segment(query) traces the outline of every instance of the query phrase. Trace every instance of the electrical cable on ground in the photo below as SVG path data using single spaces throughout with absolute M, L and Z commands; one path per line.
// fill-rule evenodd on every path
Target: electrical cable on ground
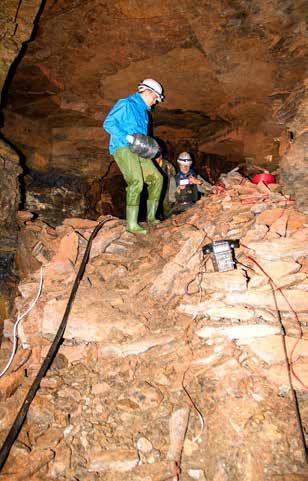
M 249 260 L 256 264 L 269 280 L 271 286 L 274 294 L 274 296 L 277 290 L 282 296 L 286 302 L 289 307 L 290 311 L 293 315 L 296 321 L 297 326 L 299 334 L 294 344 L 288 357 L 288 364 L 292 374 L 297 380 L 305 390 L 308 390 L 308 386 L 304 384 L 302 380 L 299 377 L 294 370 L 293 365 L 295 361 L 293 361 L 293 356 L 295 349 L 302 338 L 303 337 L 303 333 L 300 321 L 296 312 L 293 308 L 291 304 L 283 291 L 281 287 L 277 286 L 273 279 L 271 277 L 264 269 L 254 258 L 250 256 L 246 256 Z M 276 305 L 276 309 L 279 314 L 279 310 Z M 248 246 L 242 246 L 249 249 Z M 284 326 L 282 325 L 282 326 L 284 330 Z M 275 301 L 276 303 L 276 298 Z
M 38 291 L 36 296 L 33 302 L 23 314 L 18 316 L 13 328 L 13 346 L 11 354 L 9 359 L 6 365 L 0 373 L 0 378 L 5 374 L 10 367 L 12 362 L 13 361 L 17 346 L 18 334 L 18 327 L 20 322 L 33 308 L 38 300 L 42 290 L 43 280 L 43 266 L 41 266 L 40 275 L 40 282 Z
M 293 354 L 297 345 L 303 337 L 303 333 L 300 321 L 296 312 L 281 288 L 277 286 L 273 279 L 271 277 L 259 263 L 253 257 L 246 255 L 248 259 L 258 266 L 258 267 L 269 280 L 273 295 L 278 318 L 282 328 L 281 338 L 286 362 L 289 382 L 291 390 L 298 427 L 302 443 L 304 458 L 307 459 L 307 450 L 304 431 L 299 408 L 296 392 L 293 385 L 292 374 L 306 391 L 308 388 L 294 371 L 293 365 L 294 363 L 293 358 Z M 286 343 L 286 336 L 285 331 L 277 301 L 276 294 L 277 290 L 284 298 L 296 320 L 299 334 L 289 356 Z M 249 250 L 253 250 L 242 243 L 241 245 Z M 252 268 L 253 271 L 256 271 Z
M 97 225 L 92 232 L 87 244 L 80 266 L 71 291 L 63 317 L 57 332 L 48 352 L 28 392 L 9 432 L 0 450 L 0 473 L 10 452 L 10 450 L 18 435 L 22 427 L 32 401 L 34 398 L 40 386 L 40 383 L 42 379 L 46 374 L 63 340 L 63 335 L 65 331 L 69 315 L 80 283 L 83 277 L 88 260 L 93 239 L 106 222 L 113 220 L 114 219 L 110 216 Z
M 191 404 L 193 408 L 197 414 L 200 422 L 200 430 L 199 434 L 192 439 L 193 442 L 198 442 L 205 429 L 205 423 L 204 418 L 201 411 L 200 411 L 184 383 L 185 383 L 185 378 L 187 373 L 190 368 L 190 365 L 184 372 L 181 384 L 184 391 L 190 401 Z

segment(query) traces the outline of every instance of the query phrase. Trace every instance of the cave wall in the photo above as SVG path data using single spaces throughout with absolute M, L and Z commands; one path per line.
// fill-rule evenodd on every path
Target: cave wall
M 30 39 L 34 26 L 34 24 L 42 2 L 41 0 L 29 0 L 25 1 L 13 0 L 2 0 L 0 12 L 0 90 L 1 102 L 0 107 L 4 105 L 8 87 L 15 68 L 14 62 L 16 62 L 22 48 L 25 48 L 26 42 Z M 15 149 L 10 146 L 5 139 L 1 135 L 0 140 L 0 233 L 0 280 L 5 274 L 13 254 L 16 243 L 16 213 L 19 204 L 20 198 L 18 177 L 21 172 L 20 161 L 20 156 Z M 0 125 L 1 123 L 1 108 L 0 109 Z
M 307 155 L 308 149 L 308 128 L 307 124 L 308 112 L 308 80 L 298 85 L 286 100 L 282 107 L 278 111 L 276 115 L 278 120 L 285 125 L 288 131 L 288 145 L 283 153 L 280 164 L 281 180 L 285 187 L 285 191 L 295 197 L 297 208 L 303 212 L 308 214 L 308 159 Z
M 0 90 L 2 93 L 2 89 L 7 79 L 8 74 L 12 64 L 17 57 L 24 43 L 28 41 L 32 33 L 35 20 L 42 3 L 42 0 L 29 0 L 25 1 L 13 0 L 2 0 L 1 4 L 0 21 L 1 32 L 0 49 Z

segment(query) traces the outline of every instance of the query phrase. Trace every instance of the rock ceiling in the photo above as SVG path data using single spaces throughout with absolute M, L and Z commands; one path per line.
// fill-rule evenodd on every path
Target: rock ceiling
M 47 0 L 36 29 L 9 87 L 5 115 L 4 134 L 24 151 L 31 167 L 38 168 L 58 168 L 69 171 L 74 169 L 78 154 L 68 159 L 70 149 L 89 152 L 89 143 L 96 168 L 84 165 L 80 168 L 89 176 L 100 172 L 102 167 L 102 153 L 106 151 L 107 139 L 100 127 L 103 118 L 115 100 L 132 92 L 141 78 L 152 77 L 159 79 L 165 87 L 166 101 L 153 112 L 154 132 L 166 140 L 184 137 L 197 140 L 199 151 L 232 156 L 240 160 L 245 156 L 251 156 L 261 164 L 267 156 L 278 156 L 277 140 L 284 127 L 275 120 L 275 113 L 293 90 L 304 79 L 304 2 L 300 0 L 217 0 L 213 1 L 187 0 L 175 1 L 103 0 Z

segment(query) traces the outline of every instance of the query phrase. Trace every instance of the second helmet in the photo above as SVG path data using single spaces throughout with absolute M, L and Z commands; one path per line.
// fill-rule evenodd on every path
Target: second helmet
M 190 165 L 192 164 L 192 160 L 191 155 L 187 152 L 183 152 L 181 153 L 180 153 L 177 159 L 177 162 L 180 164 L 186 165 Z

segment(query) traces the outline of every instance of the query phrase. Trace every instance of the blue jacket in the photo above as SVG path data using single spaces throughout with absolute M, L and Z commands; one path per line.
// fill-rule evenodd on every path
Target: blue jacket
M 137 92 L 123 99 L 118 100 L 117 102 L 108 114 L 103 124 L 103 128 L 111 135 L 110 139 L 109 148 L 110 153 L 113 155 L 117 148 L 122 147 L 127 147 L 128 143 L 125 135 L 138 133 L 148 135 L 148 127 L 149 117 L 148 113 L 151 109 L 144 101 L 141 95 Z
M 180 185 L 180 180 L 184 179 L 188 179 L 190 176 L 195 177 L 196 177 L 196 173 L 193 168 L 190 168 L 188 172 L 187 173 L 183 173 L 180 169 L 177 173 L 175 177 L 177 187 L 178 186 Z

